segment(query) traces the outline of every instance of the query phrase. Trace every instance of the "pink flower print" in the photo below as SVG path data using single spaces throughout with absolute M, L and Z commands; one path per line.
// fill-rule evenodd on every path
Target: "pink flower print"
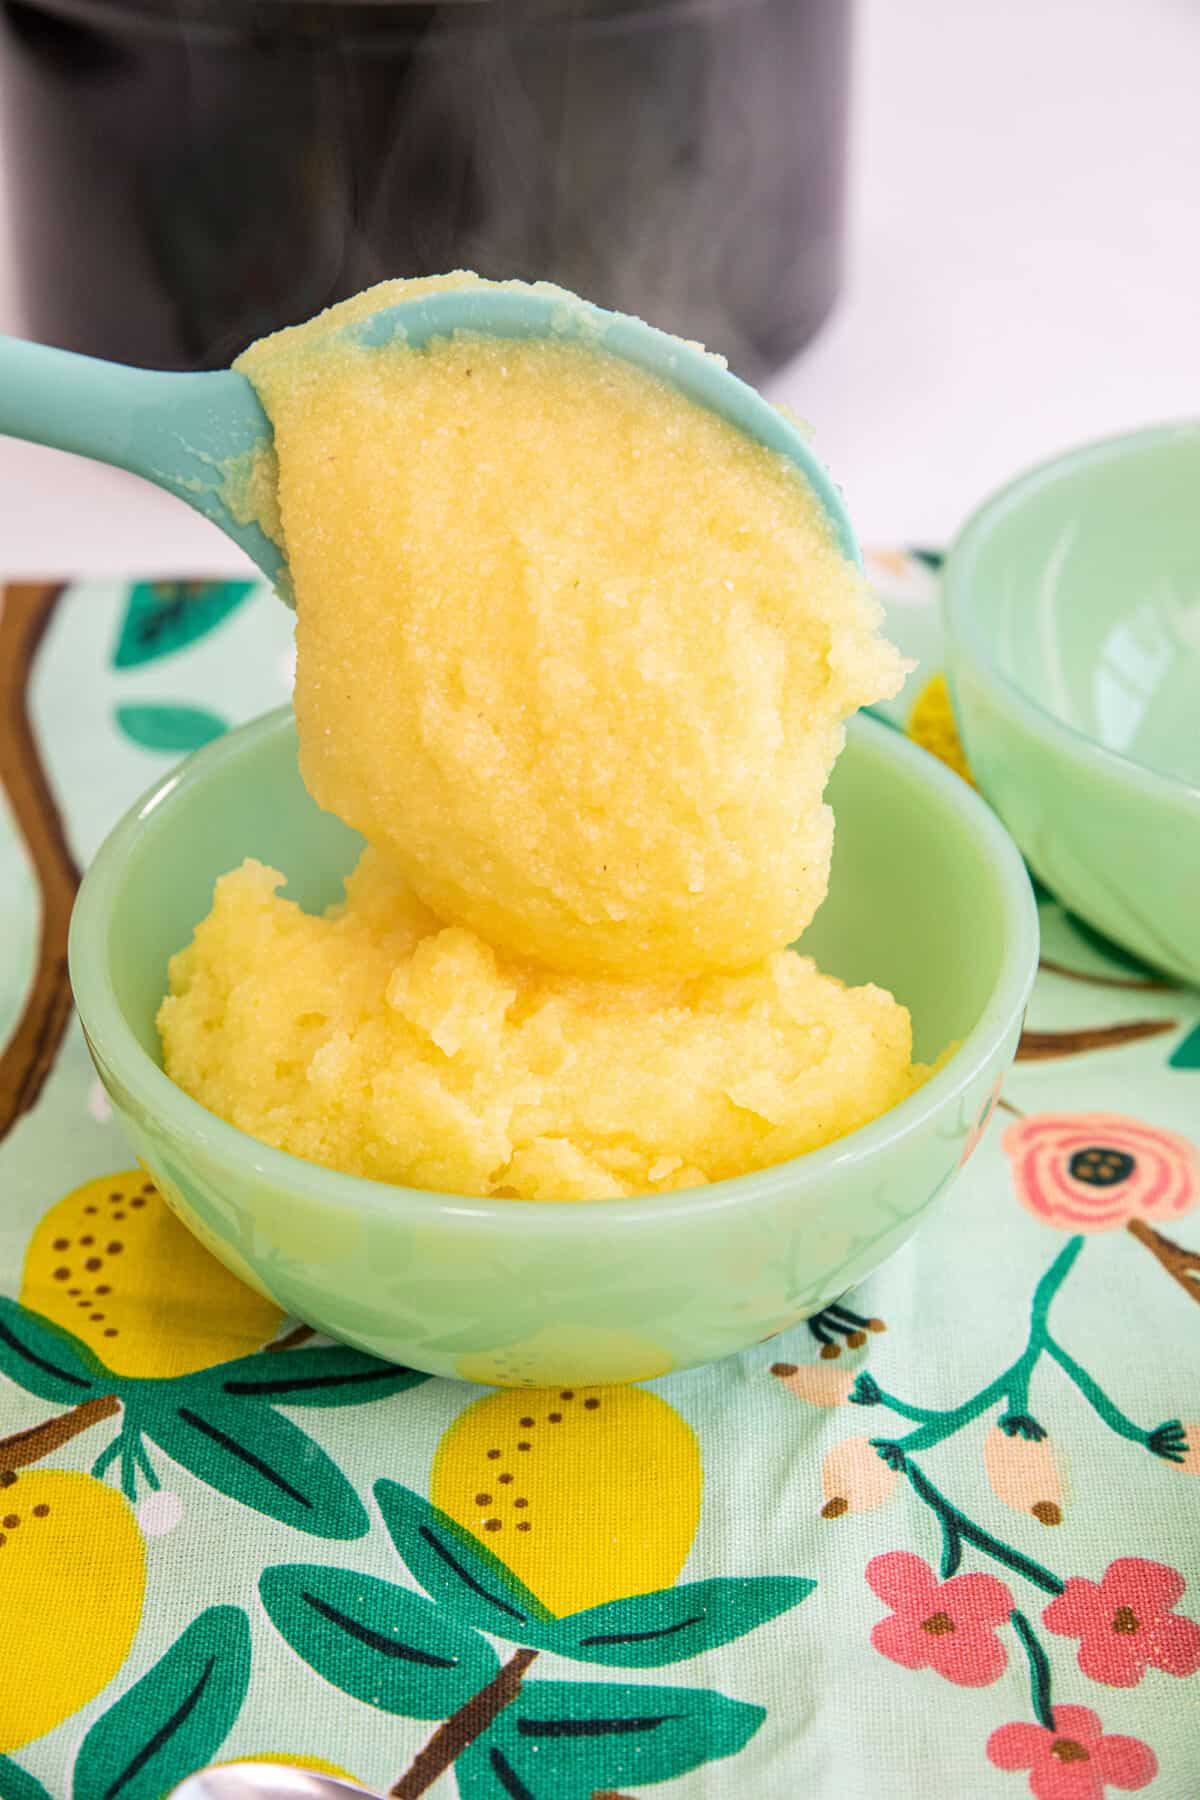
M 875 1510 L 888 1502 L 899 1478 L 899 1473 L 880 1457 L 867 1438 L 859 1436 L 848 1438 L 833 1446 L 825 1457 L 822 1472 L 822 1486 L 825 1500 L 820 1517 L 827 1519 L 837 1518 L 848 1512 L 856 1513 Z
M 1024 1428 L 1008 1432 L 999 1425 L 990 1430 L 984 1442 L 984 1466 L 989 1483 L 1000 1502 L 1016 1511 L 1029 1513 L 1043 1525 L 1054 1526 L 1062 1522 L 1062 1485 L 1046 1433 L 1029 1419 L 1012 1422 Z
M 846 1404 L 854 1379 L 853 1370 L 837 1366 L 826 1361 L 811 1364 L 773 1363 L 770 1372 L 779 1379 L 788 1390 L 809 1404 L 821 1407 L 834 1407 Z
M 1007 1621 L 1014 1605 L 1009 1589 L 995 1577 L 981 1573 L 960 1574 L 941 1582 L 922 1558 L 907 1552 L 892 1552 L 872 1558 L 865 1571 L 868 1585 L 894 1611 L 872 1628 L 871 1643 L 883 1655 L 912 1671 L 930 1666 L 947 1680 L 963 1686 L 978 1687 L 997 1681 L 1006 1666 L 1007 1652 L 995 1628 Z
M 1100 1719 L 1089 1709 L 1077 1705 L 1053 1708 L 1054 1731 L 1040 1724 L 1013 1722 L 996 1729 L 988 1740 L 987 1755 L 995 1767 L 1008 1772 L 1029 1770 L 1029 1787 L 1036 1800 L 1103 1800 L 1109 1786 L 1128 1791 L 1144 1788 L 1157 1774 L 1157 1758 L 1148 1745 L 1135 1738 L 1118 1734 L 1104 1735 Z
M 1136 1557 L 1122 1557 L 1111 1563 L 1099 1584 L 1078 1576 L 1067 1581 L 1064 1591 L 1043 1611 L 1043 1625 L 1056 1634 L 1079 1639 L 1078 1666 L 1089 1678 L 1113 1687 L 1136 1687 L 1151 1666 L 1177 1677 L 1189 1676 L 1200 1670 L 1200 1624 L 1172 1610 L 1185 1591 L 1185 1579 L 1172 1567 Z
M 1194 1145 L 1173 1132 L 1113 1113 L 1034 1115 L 1009 1125 L 1002 1142 L 1011 1159 L 1014 1183 L 1020 1203 L 1045 1223 L 1072 1233 L 1107 1231 L 1135 1221 L 1176 1217 L 1192 1209 L 1200 1198 L 1200 1158 Z

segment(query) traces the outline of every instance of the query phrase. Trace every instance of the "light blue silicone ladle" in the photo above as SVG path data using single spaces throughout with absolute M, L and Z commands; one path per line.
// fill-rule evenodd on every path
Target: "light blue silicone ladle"
M 201 373 L 164 373 L 136 369 L 0 336 L 0 432 L 108 462 L 154 482 L 198 510 L 232 538 L 290 600 L 285 554 L 257 524 L 241 522 L 231 512 L 227 496 L 230 472 L 272 443 L 271 427 L 250 381 L 236 370 Z M 862 559 L 840 494 L 800 432 L 778 410 L 704 351 L 629 316 L 612 313 L 564 294 L 522 288 L 477 286 L 433 291 L 336 328 L 371 355 L 397 342 L 418 350 L 431 340 L 461 331 L 511 339 L 552 338 L 602 349 L 668 381 L 686 395 L 797 464 L 819 497 L 843 552 L 857 563 Z

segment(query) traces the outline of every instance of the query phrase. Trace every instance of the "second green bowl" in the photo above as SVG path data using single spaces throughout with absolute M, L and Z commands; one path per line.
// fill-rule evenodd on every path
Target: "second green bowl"
M 947 560 L 943 582 L 948 668 L 965 748 L 975 774 L 1037 874 L 1068 908 L 1148 963 L 1186 981 L 1200 983 L 1200 424 L 1184 423 L 1097 442 L 1034 469 L 985 504 L 969 522 Z

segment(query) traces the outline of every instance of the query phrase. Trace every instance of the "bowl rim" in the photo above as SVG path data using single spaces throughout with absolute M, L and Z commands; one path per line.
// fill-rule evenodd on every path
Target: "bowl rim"
M 360 1217 L 382 1212 L 393 1222 L 428 1226 L 436 1219 L 486 1221 L 493 1230 L 573 1237 L 597 1227 L 655 1225 L 796 1197 L 845 1165 L 861 1162 L 922 1131 L 935 1116 L 973 1085 L 1022 1016 L 1038 969 L 1038 910 L 1024 861 L 999 819 L 970 786 L 891 725 L 863 715 L 849 721 L 850 734 L 863 736 L 933 791 L 975 848 L 999 895 L 1006 930 L 999 970 L 981 1014 L 952 1057 L 916 1093 L 842 1139 L 784 1162 L 698 1187 L 646 1195 L 572 1202 L 476 1197 L 382 1182 L 329 1169 L 263 1143 L 217 1117 L 177 1086 L 138 1041 L 118 1001 L 105 951 L 124 862 L 146 820 L 163 806 L 180 804 L 224 765 L 256 750 L 263 740 L 292 729 L 292 709 L 285 706 L 240 726 L 187 758 L 134 803 L 107 835 L 80 884 L 70 925 L 69 968 L 77 1010 L 92 1056 L 106 1065 L 136 1103 L 192 1153 Z
M 993 531 L 1024 504 L 1028 498 L 1092 465 L 1185 439 L 1200 442 L 1200 418 L 1185 418 L 1131 431 L 1110 434 L 1087 441 L 1039 461 L 989 495 L 969 516 L 949 549 L 942 569 L 941 612 L 949 650 L 957 646 L 984 680 L 999 689 L 1027 725 L 1069 754 L 1094 759 L 1108 772 L 1148 792 L 1181 795 L 1200 802 L 1200 784 L 1122 753 L 1062 718 L 1027 691 L 996 659 L 983 633 L 975 580 L 978 564 Z

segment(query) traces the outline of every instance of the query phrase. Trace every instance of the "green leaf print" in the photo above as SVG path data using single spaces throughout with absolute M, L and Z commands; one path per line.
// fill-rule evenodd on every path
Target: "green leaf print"
M 294 1423 L 258 1400 L 230 1398 L 188 1378 L 135 1391 L 125 1388 L 126 1402 L 141 1429 L 170 1457 L 217 1491 L 255 1510 L 320 1538 L 347 1540 L 363 1536 L 369 1528 L 368 1515 L 351 1484 L 325 1452 Z
M 431 1379 L 426 1373 L 383 1361 L 344 1346 L 322 1346 L 288 1352 L 286 1358 L 270 1352 L 261 1352 L 216 1366 L 191 1379 L 234 1400 L 250 1399 L 288 1408 L 336 1408 L 380 1399 L 415 1388 Z
M 4 1800 L 51 1800 L 51 1796 L 42 1784 L 7 1757 L 0 1756 L 0 1795 L 4 1795 Z
M 194 1770 L 212 1761 L 235 1722 L 247 1692 L 251 1659 L 250 1631 L 245 1613 L 235 1606 L 214 1606 L 195 1619 L 156 1665 L 98 1719 L 86 1736 L 75 1763 L 72 1800 L 159 1800 Z
M 121 670 L 140 666 L 181 650 L 213 630 L 254 591 L 255 583 L 242 581 L 132 583 L 111 660 L 114 669 Z
M 1051 891 L 1030 866 L 1026 862 L 1026 869 L 1036 901 L 1040 904 L 1045 903 L 1054 903 L 1055 897 Z
M 1168 1060 L 1170 1067 L 1187 1070 L 1200 1070 L 1200 1026 L 1197 1026 L 1176 1046 Z
M 74 1405 L 112 1390 L 113 1378 L 72 1335 L 8 1298 L 0 1298 L 0 1372 L 32 1395 L 57 1404 Z
M 196 750 L 226 732 L 229 726 L 224 719 L 205 709 L 176 703 L 120 704 L 115 710 L 116 721 L 125 735 L 143 749 L 176 755 Z
M 1137 956 L 1112 940 L 1065 907 L 1064 914 L 1073 930 L 1089 947 L 1108 960 L 1134 975 L 1152 977 L 1160 973 Z
M 632 1788 L 677 1777 L 708 1762 L 740 1752 L 765 1718 L 765 1709 L 706 1690 L 644 1685 L 602 1684 L 529 1680 L 484 1736 L 469 1746 L 455 1766 L 462 1800 L 586 1800 L 597 1791 Z
M 582 1661 L 627 1668 L 664 1666 L 724 1645 L 802 1602 L 816 1587 L 814 1580 L 788 1577 L 716 1578 L 616 1600 L 557 1621 L 549 1643 L 559 1654 Z
M 405 1565 L 428 1594 L 463 1622 L 510 1640 L 547 1647 L 555 1640 L 538 1626 L 553 1619 L 551 1612 L 504 1565 L 456 1523 L 416 1493 L 392 1481 L 379 1480 L 373 1489 L 386 1528 Z
M 292 1564 L 267 1567 L 260 1580 L 260 1596 L 272 1623 L 299 1657 L 332 1686 L 383 1711 L 421 1719 L 443 1719 L 477 1693 L 498 1670 L 498 1660 L 483 1636 L 461 1625 L 427 1598 L 377 1577 L 322 1565 Z

